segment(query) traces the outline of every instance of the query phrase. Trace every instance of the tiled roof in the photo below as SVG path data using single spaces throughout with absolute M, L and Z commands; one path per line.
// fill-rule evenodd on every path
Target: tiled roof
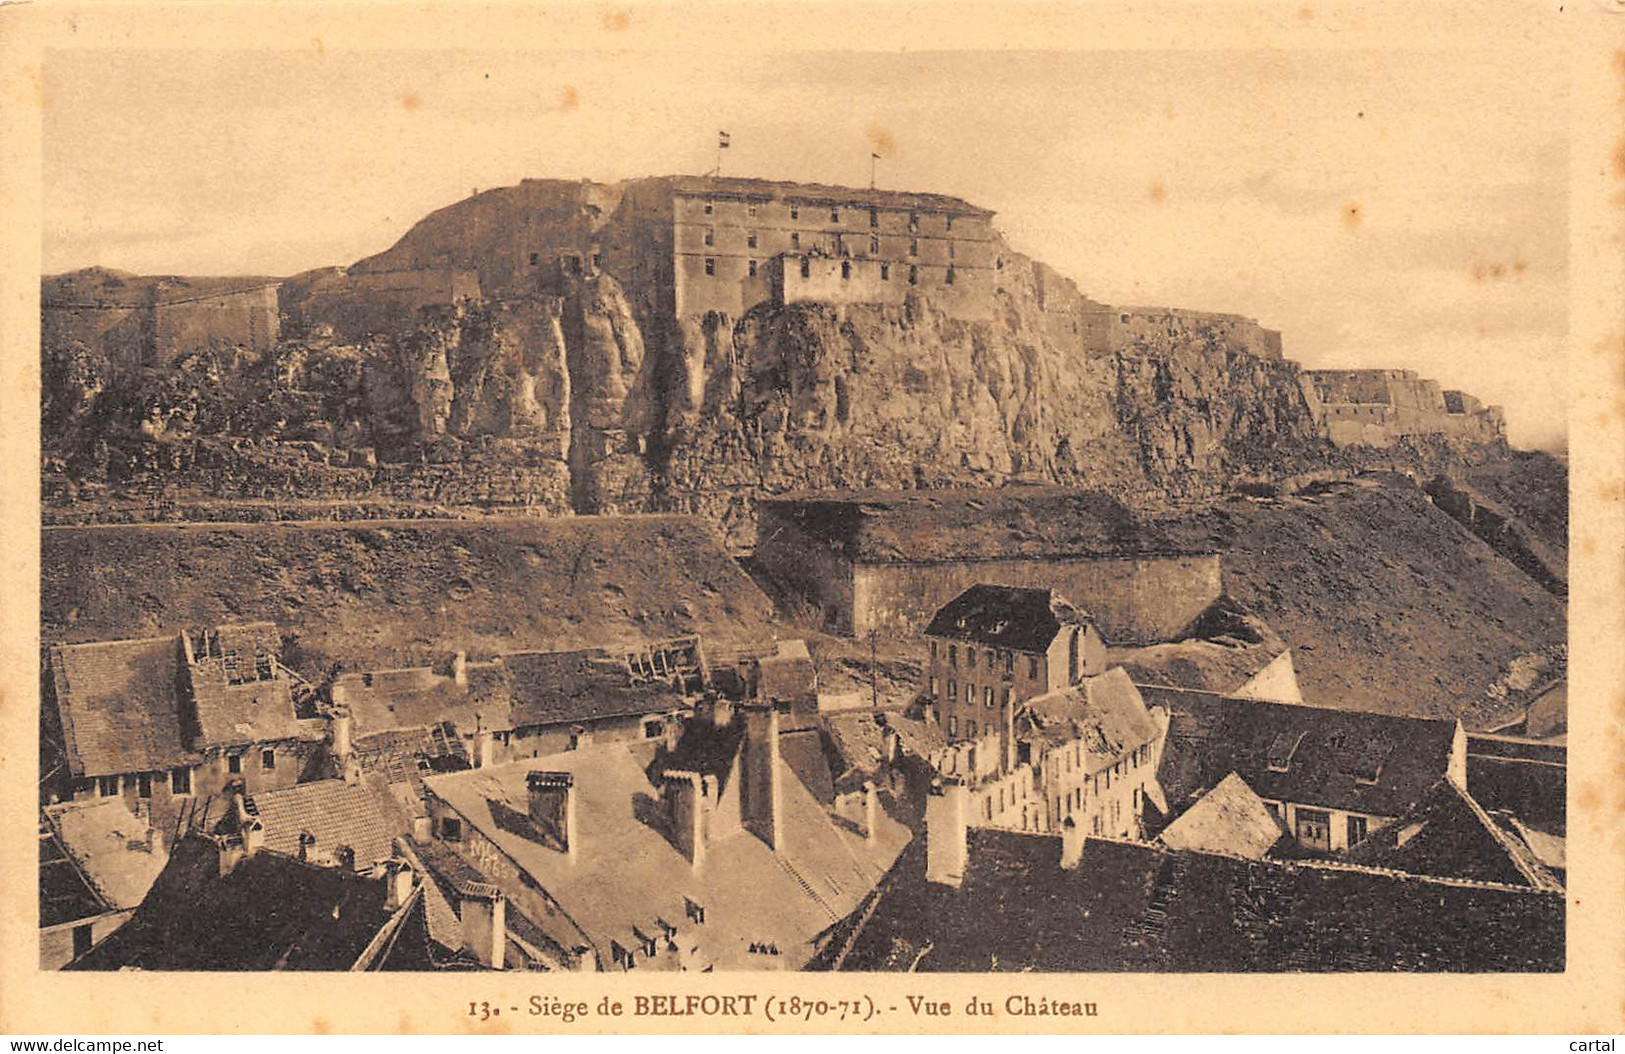
M 469 663 L 466 672 L 466 686 L 458 686 L 452 677 L 426 667 L 341 674 L 334 687 L 353 717 L 355 737 L 368 737 L 403 731 L 425 731 L 448 722 L 469 733 L 478 728 L 498 730 L 512 728 L 510 694 L 505 672 L 500 665 L 491 663 Z
M 911 845 L 842 967 L 851 970 L 986 971 L 1287 972 L 1550 972 L 1564 969 L 1564 903 L 1562 895 L 1483 883 L 1415 877 L 1376 869 L 1324 863 L 1259 861 L 1217 854 L 1173 851 L 1142 843 L 1087 840 L 1077 869 L 1060 868 L 1060 838 L 972 828 L 966 873 L 959 889 L 924 881 L 924 845 Z
M 67 968 L 91 970 L 349 970 L 391 916 L 384 910 L 385 882 L 337 869 L 312 866 L 274 852 L 259 851 L 221 877 L 216 846 L 201 837 L 187 837 L 176 844 L 169 863 L 131 919 Z
M 353 748 L 365 774 L 379 778 L 390 784 L 403 784 L 410 787 L 414 795 L 421 797 L 423 790 L 422 778 L 425 772 L 460 771 L 471 767 L 470 756 L 454 725 L 446 722 L 430 728 L 381 733 L 353 740 Z
M 300 719 L 295 712 L 290 681 L 275 659 L 280 649 L 280 635 L 274 623 L 262 622 L 220 626 L 217 632 L 219 652 L 195 653 L 190 670 L 191 697 L 195 708 L 199 747 L 226 747 L 291 739 L 320 740 L 326 732 L 317 721 Z
M 165 637 L 52 647 L 49 662 L 71 772 L 84 777 L 159 770 L 197 761 L 183 740 L 181 703 L 177 680 L 181 663 L 178 637 Z
M 94 917 L 112 911 L 112 907 L 90 882 L 67 851 L 50 825 L 42 820 L 39 836 L 38 878 L 39 894 L 39 925 L 44 928 Z
M 1077 684 L 1027 700 L 1016 713 L 1015 724 L 1017 738 L 1058 744 L 1081 740 L 1086 754 L 1084 761 L 1086 771 L 1093 772 L 1111 765 L 1126 752 L 1153 741 L 1160 730 L 1141 695 L 1121 668 L 1113 668 L 1102 674 L 1081 679 Z
M 1380 817 L 1398 816 L 1419 802 L 1448 769 L 1457 724 L 1454 720 L 1417 718 L 1223 697 L 1216 694 L 1141 686 L 1147 704 L 1166 707 L 1172 719 L 1158 777 L 1175 811 L 1234 771 L 1262 798 L 1350 811 Z
M 265 849 L 325 866 L 336 866 L 340 847 L 347 847 L 354 852 L 354 869 L 363 871 L 393 855 L 393 840 L 409 833 L 405 817 L 395 802 L 370 779 L 351 785 L 337 778 L 297 784 L 256 794 L 247 800 L 251 811 L 256 812 L 264 826 Z M 302 849 L 301 842 L 307 835 L 311 840 Z
M 634 678 L 624 661 L 598 652 L 580 651 L 575 652 L 507 654 L 500 658 L 512 697 L 511 727 L 558 725 L 623 716 L 658 714 L 689 707 L 680 689 L 669 682 Z
M 134 816 L 121 797 L 55 805 L 46 808 L 46 815 L 62 846 L 100 895 L 115 909 L 133 908 L 141 902 L 168 860 L 160 839 L 155 841 L 150 825 Z
M 838 555 L 857 563 L 934 563 L 967 560 L 1018 559 L 1052 559 L 1208 552 L 1212 550 L 1177 545 L 1154 525 L 1139 518 L 1109 494 L 1056 487 L 1023 487 L 1000 489 L 809 491 L 758 499 L 758 506 L 784 517 Z
M 1469 734 L 1467 746 L 1467 784 L 1474 798 L 1488 809 L 1508 812 L 1533 828 L 1559 836 L 1566 833 L 1566 748 L 1550 744 L 1537 744 L 1506 737 Z
M 1026 652 L 1044 652 L 1064 625 L 1086 625 L 1090 621 L 1087 614 L 1050 590 L 979 584 L 970 587 L 939 609 L 926 630 L 928 636 L 962 640 Z
M 1285 833 L 1280 823 L 1239 776 L 1232 773 L 1178 817 L 1161 832 L 1160 841 L 1171 849 L 1213 852 L 1251 859 L 1262 859 Z
M 778 854 L 745 830 L 713 840 L 705 849 L 705 864 L 697 872 L 654 823 L 640 802 L 659 801 L 659 792 L 632 751 L 619 744 L 605 744 L 518 764 L 428 778 L 429 791 L 454 808 L 530 876 L 590 938 L 607 968 L 611 941 L 633 948 L 633 930 L 658 933 L 657 918 L 678 926 L 678 943 L 719 970 L 752 966 L 751 943 L 775 941 L 788 956 L 855 909 L 909 839 L 908 830 L 887 818 L 876 845 L 836 825 L 798 779 L 785 772 L 781 790 L 783 849 Z M 523 834 L 521 827 L 498 817 L 524 813 L 527 800 L 526 775 L 534 769 L 571 772 L 575 779 L 580 842 L 574 859 Z M 685 899 L 705 908 L 705 924 L 688 925 Z

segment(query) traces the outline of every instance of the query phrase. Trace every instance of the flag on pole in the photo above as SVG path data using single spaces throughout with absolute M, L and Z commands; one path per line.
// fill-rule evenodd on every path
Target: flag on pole
M 730 134 L 725 131 L 719 131 L 718 149 L 728 149 L 730 146 Z

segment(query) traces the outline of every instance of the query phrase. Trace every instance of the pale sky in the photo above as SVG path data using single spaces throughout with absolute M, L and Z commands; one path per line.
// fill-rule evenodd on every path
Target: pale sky
M 876 150 L 881 186 L 956 194 L 1000 213 L 995 221 L 1016 248 L 1052 264 L 1097 300 L 1242 312 L 1283 331 L 1286 354 L 1307 367 L 1406 367 L 1505 406 L 1515 445 L 1561 445 L 1565 429 L 1568 290 L 1568 77 L 1555 61 L 1542 76 L 1542 53 L 1288 51 L 811 53 L 342 52 L 56 51 L 46 66 L 43 263 L 47 274 L 96 264 L 147 273 L 284 275 L 352 261 L 388 247 L 418 218 L 471 192 L 534 177 L 611 179 L 709 170 L 719 128 L 732 133 L 726 174 L 864 185 Z

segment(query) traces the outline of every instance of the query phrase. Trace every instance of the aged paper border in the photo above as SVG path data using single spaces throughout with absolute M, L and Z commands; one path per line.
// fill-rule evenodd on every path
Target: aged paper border
M 0 917 L 0 1032 L 19 1034 L 258 1032 L 474 1033 L 585 1032 L 1452 1032 L 1600 1034 L 1625 1030 L 1625 689 L 1621 599 L 1625 591 L 1625 328 L 1621 321 L 1625 151 L 1625 0 L 1325 6 L 1318 0 L 1285 3 L 1135 4 L 1095 7 L 957 0 L 903 3 L 645 4 L 457 5 L 435 1 L 410 6 L 354 3 L 19 5 L 0 11 L 1 283 L 0 451 L 6 485 L 0 748 L 0 887 L 11 893 Z M 414 975 L 62 975 L 36 971 L 35 889 L 38 530 L 38 306 L 41 120 L 49 105 L 41 63 L 50 48 L 554 48 L 700 51 L 725 47 L 771 50 L 1094 49 L 1515 49 L 1533 42 L 1559 45 L 1571 55 L 1571 321 L 1569 350 L 1572 536 L 1568 961 L 1562 975 L 708 975 L 704 976 Z M 900 1005 L 907 993 L 947 1000 L 955 1009 L 949 1019 L 891 1015 L 866 1023 L 771 1024 L 763 1018 L 630 1017 L 633 994 L 702 992 L 845 999 L 869 994 Z M 629 1016 L 576 1021 L 509 1015 L 477 1026 L 465 1015 L 471 999 L 518 1006 L 534 994 L 598 1002 L 607 995 L 627 1001 Z M 1095 1002 L 1096 1018 L 966 1017 L 961 1010 L 972 995 L 1000 1003 L 1011 993 Z M 1508 78 L 1534 75 L 1509 61 Z

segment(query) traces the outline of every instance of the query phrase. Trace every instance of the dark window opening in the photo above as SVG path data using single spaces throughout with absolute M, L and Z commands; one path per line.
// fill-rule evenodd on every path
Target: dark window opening
M 872 253 L 879 253 L 880 250 L 878 237 L 871 236 L 869 243 L 869 251 Z
M 872 206 L 869 210 L 869 226 L 872 228 L 878 228 L 878 209 Z
M 919 240 L 915 238 L 910 241 L 909 255 L 913 256 L 919 256 Z
M 918 214 L 913 212 L 909 213 L 908 228 L 911 231 L 918 231 Z
M 798 233 L 792 233 L 791 238 L 791 244 L 793 249 L 799 250 L 801 245 L 800 234 Z
M 830 221 L 837 224 L 840 220 L 839 209 L 832 208 L 830 212 Z
M 540 252 L 531 252 L 528 256 L 529 265 L 534 267 L 539 265 L 540 257 Z
M 704 271 L 706 275 L 715 275 L 715 262 L 714 258 L 706 258 L 704 262 Z
M 801 277 L 805 278 L 810 277 L 810 261 L 806 258 L 802 258 L 800 264 L 800 271 Z
M 707 246 L 713 246 L 715 243 L 715 234 L 714 229 L 709 228 L 705 231 L 704 238 L 704 244 Z
M 955 269 L 951 267 L 946 271 L 945 283 L 951 285 L 955 283 Z
M 704 205 L 704 215 L 712 215 L 714 212 L 714 204 L 708 201 Z
M 848 280 L 851 276 L 851 263 L 848 261 L 843 261 L 841 265 L 841 277 Z
M 752 231 L 747 235 L 747 246 L 750 248 L 756 248 L 758 245 L 758 236 L 756 232 Z
M 890 277 L 890 270 L 889 263 L 882 263 L 880 270 L 881 281 L 889 281 Z
M 150 773 L 140 773 L 137 778 L 139 796 L 142 798 L 151 798 L 153 795 L 153 781 Z
M 190 794 L 192 789 L 191 782 L 191 770 L 189 766 L 180 766 L 173 769 L 171 773 L 171 792 L 178 795 Z
M 441 839 L 448 841 L 461 841 L 461 819 L 456 817 L 444 817 L 441 821 Z
M 242 770 L 242 755 L 229 755 L 227 759 L 228 768 L 228 772 L 234 774 L 239 774 Z
M 917 267 L 911 266 L 909 269 L 909 283 L 912 285 L 918 284 L 918 272 Z
M 266 749 L 262 751 L 261 760 L 262 769 L 268 771 L 276 769 L 276 757 L 274 749 Z
M 643 724 L 643 734 L 645 738 L 651 739 L 660 737 L 664 731 L 664 722 L 659 719 L 646 720 Z
M 799 219 L 799 207 L 792 206 L 790 209 L 790 217 L 792 220 Z
M 751 278 L 757 276 L 758 270 L 758 263 L 755 259 L 748 262 L 748 273 Z

